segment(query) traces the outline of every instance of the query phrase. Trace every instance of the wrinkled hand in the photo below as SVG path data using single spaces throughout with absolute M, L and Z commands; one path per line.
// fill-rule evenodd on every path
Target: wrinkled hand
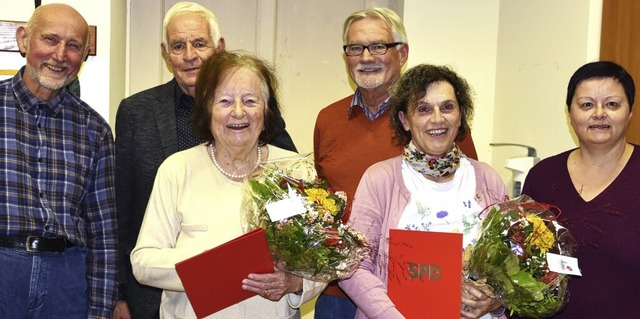
M 473 287 L 472 283 L 464 283 L 462 289 L 467 291 L 473 298 L 462 298 L 462 304 L 467 305 L 466 309 L 472 308 L 469 311 L 461 310 L 461 319 L 476 319 L 481 317 L 490 311 L 494 311 L 500 308 L 501 304 L 494 298 L 489 297 L 481 291 Z
M 127 302 L 122 300 L 119 300 L 114 308 L 113 313 L 113 319 L 131 319 L 130 313 Z
M 266 274 L 249 274 L 247 278 L 242 281 L 242 289 L 253 292 L 267 299 L 274 301 L 280 300 L 284 295 L 295 292 L 296 293 L 302 291 L 303 283 L 302 278 L 276 269 L 274 273 Z

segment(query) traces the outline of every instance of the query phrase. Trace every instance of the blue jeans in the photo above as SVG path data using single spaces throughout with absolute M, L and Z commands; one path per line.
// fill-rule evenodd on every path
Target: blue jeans
M 355 317 L 356 307 L 354 303 L 349 298 L 339 297 L 324 293 L 321 293 L 318 298 L 315 305 L 314 314 L 314 319 L 352 319 Z
M 0 318 L 20 319 L 25 318 L 71 318 L 86 319 L 88 315 L 88 301 L 85 259 L 84 249 L 74 247 L 62 252 L 29 253 L 23 250 L 8 248 L 0 248 Z

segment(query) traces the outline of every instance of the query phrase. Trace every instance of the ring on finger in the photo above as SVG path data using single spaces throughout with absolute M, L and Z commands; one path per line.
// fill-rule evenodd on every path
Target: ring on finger
M 264 290 L 263 295 L 264 298 L 269 299 L 270 295 L 268 291 L 269 290 Z

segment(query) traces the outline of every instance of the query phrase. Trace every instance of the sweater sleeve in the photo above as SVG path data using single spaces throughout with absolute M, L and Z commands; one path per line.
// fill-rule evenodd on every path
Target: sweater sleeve
M 175 264 L 201 252 L 198 248 L 184 247 L 180 248 L 176 247 L 176 242 L 181 229 L 181 223 L 180 218 L 176 212 L 177 194 L 176 190 L 179 182 L 179 174 L 171 164 L 172 156 L 160 167 L 157 175 L 136 245 L 131 254 L 131 259 L 133 274 L 140 283 L 151 286 L 173 291 L 185 291 L 175 268 Z
M 383 202 L 387 196 L 378 196 L 378 194 L 385 191 L 383 186 L 388 184 L 376 182 L 372 177 L 369 170 L 364 175 L 357 190 L 352 210 L 351 224 L 356 230 L 364 233 L 371 247 L 371 255 L 362 261 L 358 269 L 353 276 L 339 283 L 340 287 L 345 291 L 363 313 L 370 319 L 381 318 L 387 319 L 398 318 L 404 318 L 387 295 L 386 283 L 375 275 L 376 265 L 380 263 L 381 251 L 386 251 L 381 246 L 388 230 L 382 227 L 386 206 Z
M 478 195 L 478 204 L 483 208 L 504 201 L 509 197 L 504 183 L 497 172 L 489 165 L 485 163 L 473 160 L 470 160 L 474 168 L 476 179 L 476 192 Z

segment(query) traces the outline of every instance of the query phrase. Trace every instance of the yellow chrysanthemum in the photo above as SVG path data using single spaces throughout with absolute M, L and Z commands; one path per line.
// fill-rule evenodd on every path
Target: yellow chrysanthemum
M 322 203 L 325 208 L 333 214 L 331 215 L 336 215 L 338 212 L 338 207 L 336 204 L 335 200 L 330 198 L 325 198 Z
M 329 211 L 334 215 L 338 212 L 338 207 L 336 204 L 334 199 L 328 198 L 329 194 L 326 190 L 317 188 L 312 188 L 310 189 L 306 189 L 305 192 L 308 196 L 307 200 L 317 203 L 317 205 Z
M 526 239 L 527 242 L 539 248 L 542 254 L 547 252 L 550 248 L 552 248 L 555 242 L 555 238 L 554 234 L 550 231 L 544 222 L 539 216 L 532 214 L 527 214 L 526 218 L 533 226 L 533 230 Z
M 309 188 L 305 190 L 306 195 L 308 196 L 307 200 L 313 202 L 319 203 L 323 200 L 329 195 L 327 191 L 323 189 L 315 188 Z

